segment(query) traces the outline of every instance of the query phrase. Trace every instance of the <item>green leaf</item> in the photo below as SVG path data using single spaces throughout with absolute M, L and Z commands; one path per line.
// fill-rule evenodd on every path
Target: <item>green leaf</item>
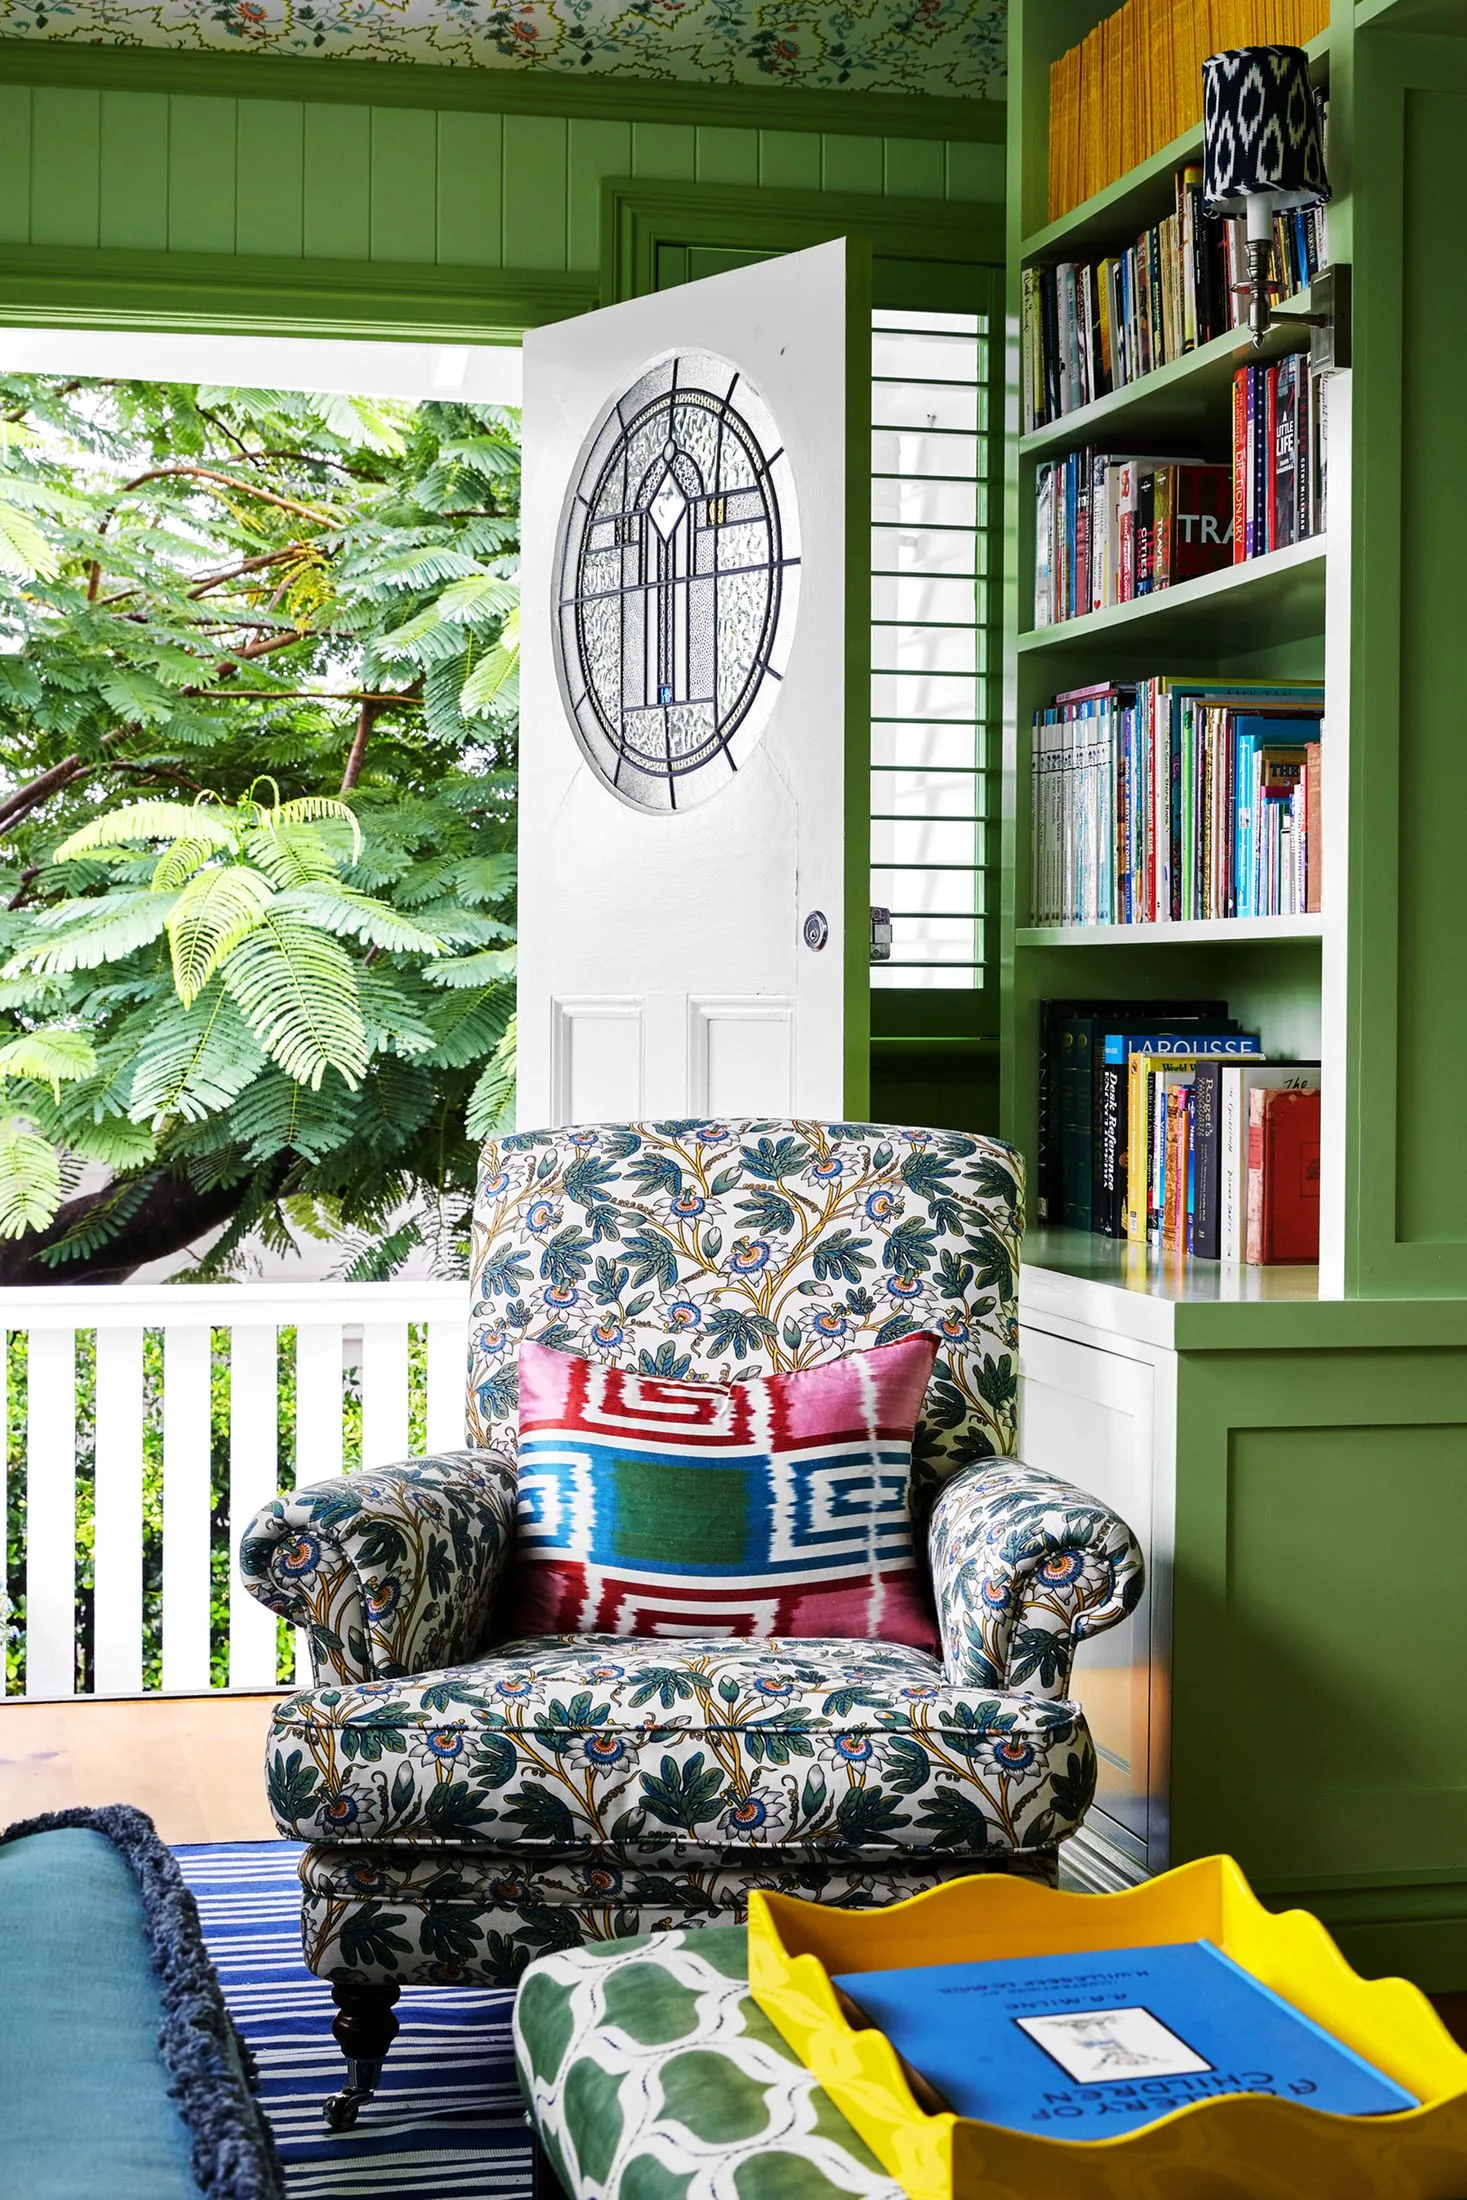
M 263 1068 L 265 1057 L 231 1000 L 216 983 L 186 1006 L 171 1005 L 147 1032 L 138 1051 L 133 1072 L 130 1115 L 134 1122 L 158 1124 L 175 1115 L 197 1123 L 216 1111 L 227 1110 Z
M 197 871 L 179 895 L 167 923 L 175 988 L 186 1007 L 197 997 L 222 961 L 256 928 L 275 897 L 267 879 L 246 864 Z
M 440 935 L 383 901 L 339 884 L 322 881 L 296 888 L 280 899 L 281 913 L 297 913 L 337 936 L 354 938 L 386 952 L 413 952 L 437 957 L 445 945 Z
M 297 1081 L 317 1089 L 327 1068 L 335 1068 L 350 1087 L 358 1083 L 367 1065 L 366 1044 L 351 962 L 337 942 L 314 927 L 271 909 L 223 964 L 224 981 L 262 1047 Z
M 218 805 L 185 803 L 163 799 L 149 799 L 126 805 L 95 818 L 68 838 L 56 851 L 56 859 L 63 862 L 96 850 L 122 847 L 149 840 L 201 839 L 220 851 L 235 849 L 238 828 L 233 813 Z
M 53 547 L 31 517 L 8 499 L 0 498 L 0 571 L 20 580 L 53 579 L 59 570 L 59 560 Z
M 62 1082 L 72 1082 L 92 1076 L 97 1069 L 96 1056 L 90 1040 L 80 1031 L 60 1027 L 23 1033 L 0 1045 L 0 1080 L 11 1077 L 28 1078 L 48 1085 L 55 1094 Z
M 4 970 L 8 978 L 28 969 L 40 974 L 59 974 L 118 962 L 157 938 L 165 929 L 173 907 L 172 899 L 147 889 L 63 904 L 37 917 L 37 939 L 12 955 Z
M 422 974 L 429 983 L 447 988 L 478 988 L 493 980 L 511 977 L 515 971 L 517 950 L 511 947 L 481 951 L 464 957 L 444 958 Z
M 480 1140 L 512 1125 L 516 1074 L 516 1019 L 512 1015 L 493 1056 L 482 1072 L 471 1093 L 465 1114 L 465 1127 L 470 1139 Z
M 18 1238 L 28 1231 L 44 1229 L 53 1219 L 61 1201 L 60 1157 L 48 1140 L 14 1119 L 0 1124 L 0 1238 Z

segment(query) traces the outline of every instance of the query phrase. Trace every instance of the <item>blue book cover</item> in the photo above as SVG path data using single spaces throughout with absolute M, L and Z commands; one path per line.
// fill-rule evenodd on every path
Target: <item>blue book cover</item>
M 1190 1943 L 839 1975 L 833 1981 L 958 2115 L 1045 2136 L 1084 2139 L 1120 2136 L 1201 2099 L 1242 2092 L 1272 2094 L 1337 2114 L 1390 2115 L 1419 2105 L 1414 2097 L 1265 1986 L 1205 1939 Z
M 1133 1053 L 1161 1055 L 1194 1055 L 1262 1058 L 1262 1046 L 1258 1034 L 1233 1033 L 1168 1032 L 1159 1030 L 1148 1033 L 1105 1034 L 1103 1041 L 1103 1061 L 1113 1066 L 1125 1063 Z
M 1254 782 L 1259 754 L 1266 745 L 1317 742 L 1321 736 L 1321 720 L 1307 716 L 1285 717 L 1239 713 L 1233 722 L 1236 745 L 1235 791 L 1235 847 L 1236 915 L 1245 917 L 1257 915 L 1257 822 L 1254 800 Z

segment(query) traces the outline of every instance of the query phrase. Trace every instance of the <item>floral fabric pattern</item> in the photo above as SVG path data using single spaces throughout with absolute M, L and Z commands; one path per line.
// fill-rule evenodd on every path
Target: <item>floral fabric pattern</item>
M 668 1122 L 511 1135 L 485 1147 L 476 1220 L 468 1407 L 471 1449 L 302 1488 L 264 1508 L 245 1538 L 241 1568 L 251 1593 L 310 1633 L 317 1685 L 278 1706 L 268 1752 L 269 1795 L 280 1832 L 313 1843 L 302 1863 L 306 1959 L 328 1978 L 510 1982 L 532 1955 L 655 1929 L 741 1918 L 752 1885 L 863 1905 L 892 1901 L 975 1867 L 1054 1877 L 1057 1845 L 1080 1824 L 1095 1788 L 1095 1754 L 1081 1709 L 1065 1698 L 1074 1644 L 1133 1610 L 1141 1592 L 1141 1559 L 1127 1526 L 1080 1490 L 1014 1462 L 1022 1164 L 997 1142 L 945 1131 L 764 1120 Z M 518 1352 L 523 1339 L 662 1379 L 735 1381 L 814 1366 L 927 1330 L 941 1339 L 914 1444 L 914 1511 L 926 1538 L 944 1659 L 890 1640 L 535 1635 L 507 1641 L 515 1528 Z
M 516 1999 L 513 2025 L 519 2084 L 540 2139 L 569 2200 L 644 2200 L 651 2194 L 680 2194 L 683 2200 L 838 2200 L 902 2200 L 902 2188 L 891 2179 L 747 1992 L 746 1934 L 718 1927 L 545 1957 L 530 1970 Z
M 823 0 L 820 6 L 767 7 L 764 0 L 680 0 L 677 6 L 629 7 L 624 0 L 0 0 L 0 29 L 5 36 L 168 47 L 189 51 L 264 52 L 375 60 L 407 60 L 496 68 L 722 83 L 786 82 L 819 89 L 842 88 L 1004 97 L 1006 0 L 924 0 L 916 9 L 894 10 L 887 0 Z
M 246 1587 L 266 1606 L 308 1632 L 317 1682 L 364 1681 L 412 1674 L 473 1655 L 485 1638 L 495 1591 L 513 1540 L 516 1481 L 512 1462 L 488 1452 L 463 1451 L 329 1480 L 274 1500 L 257 1514 L 241 1543 L 240 1568 Z
M 1144 1586 L 1144 1563 L 1129 1526 L 1092 1497 L 1040 1470 L 1008 1461 L 960 1473 L 943 1488 L 934 1505 L 929 1534 L 929 1555 L 948 1678 L 967 1687 L 1022 1690 L 1033 1699 L 1062 1700 L 1067 1695 L 1076 1643 L 1115 1624 L 1138 1605 Z
M 744 1923 L 750 1889 L 760 1887 L 839 1907 L 866 1908 L 901 1900 L 972 1869 L 965 1858 L 890 1856 L 877 1863 L 840 1863 L 821 1855 L 784 1851 L 732 1860 L 679 1854 L 666 1859 L 584 1851 L 557 1855 L 316 1845 L 302 1857 L 304 1953 L 316 1975 L 372 1982 L 513 1985 L 529 1961 L 549 1951 L 689 1926 L 721 1928 Z M 984 1866 L 1050 1881 L 1054 1857 L 1031 1851 Z
M 1094 1748 L 1077 1705 L 952 1687 L 935 1660 L 915 1648 L 828 1641 L 667 1640 L 585 1636 L 520 1640 L 472 1664 L 400 1684 L 386 1680 L 289 1696 L 275 1711 L 269 1748 L 269 1794 L 279 1831 L 288 1838 L 562 1853 L 580 1847 L 673 1856 L 684 1846 L 754 1852 L 812 1845 L 834 1858 L 1049 1850 L 1079 1823 L 1095 1786 Z
M 963 1465 L 1013 1451 L 1017 1389 L 1016 1295 L 1022 1225 L 1023 1164 L 1007 1145 L 958 1132 L 781 1120 L 685 1121 L 511 1134 L 484 1147 L 476 1202 L 470 1353 L 470 1440 L 511 1458 L 517 1447 L 517 1355 L 522 1338 L 650 1375 L 735 1381 L 797 1369 L 929 1329 L 941 1340 L 914 1451 L 917 1488 L 940 1482 Z

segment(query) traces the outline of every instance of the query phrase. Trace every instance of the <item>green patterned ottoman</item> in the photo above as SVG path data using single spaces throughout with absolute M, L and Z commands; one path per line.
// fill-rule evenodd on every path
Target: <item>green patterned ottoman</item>
M 516 2000 L 513 2028 L 520 2084 L 544 2158 L 572 2200 L 838 2200 L 903 2200 L 903 2195 L 748 1996 L 745 1928 L 707 1926 L 592 1944 L 536 1960 L 526 1971 Z

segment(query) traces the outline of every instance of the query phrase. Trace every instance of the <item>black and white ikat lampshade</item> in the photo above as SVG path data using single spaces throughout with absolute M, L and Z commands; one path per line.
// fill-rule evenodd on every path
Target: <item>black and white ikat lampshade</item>
M 1297 46 L 1265 45 L 1219 52 L 1204 61 L 1204 200 L 1210 212 L 1231 215 L 1247 213 L 1249 199 L 1268 194 L 1276 207 L 1305 206 L 1330 199 L 1321 141 L 1319 101 L 1309 79 L 1307 54 Z

